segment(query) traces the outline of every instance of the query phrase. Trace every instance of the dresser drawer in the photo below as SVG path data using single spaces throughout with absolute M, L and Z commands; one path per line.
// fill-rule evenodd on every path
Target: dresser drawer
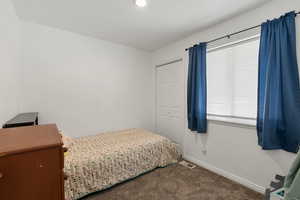
M 8 156 L 4 156 L 0 157 L 0 172 L 2 176 L 0 179 L 0 199 L 7 200 L 42 200 L 63 200 L 61 192 L 63 191 L 62 180 L 62 151 L 61 147 L 54 147 L 52 148 L 29 152 L 20 153 Z

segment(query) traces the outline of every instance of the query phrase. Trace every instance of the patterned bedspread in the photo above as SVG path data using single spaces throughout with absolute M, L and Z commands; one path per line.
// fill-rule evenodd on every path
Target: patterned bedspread
M 116 132 L 105 133 L 94 136 L 90 136 L 74 139 L 73 144 L 69 147 L 69 151 L 65 158 L 65 173 L 69 176 L 65 183 L 65 190 L 66 200 L 74 200 L 95 192 L 108 188 L 116 184 L 135 177 L 158 167 L 163 167 L 169 164 L 176 163 L 181 154 L 178 146 L 167 139 L 163 137 L 141 129 L 132 129 Z

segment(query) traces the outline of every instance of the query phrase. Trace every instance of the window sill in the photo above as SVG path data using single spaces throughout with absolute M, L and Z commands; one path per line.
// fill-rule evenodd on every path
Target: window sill
M 248 119 L 232 117 L 217 116 L 213 115 L 208 115 L 207 118 L 208 121 L 219 122 L 227 124 L 236 125 L 245 127 L 255 128 L 256 126 L 256 120 L 254 119 Z

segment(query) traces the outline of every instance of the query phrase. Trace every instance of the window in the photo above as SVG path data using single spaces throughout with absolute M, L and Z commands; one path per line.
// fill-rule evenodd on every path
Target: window
M 258 74 L 258 64 L 259 38 L 251 39 L 231 45 L 218 48 L 214 50 L 208 50 L 207 59 L 207 111 L 210 116 L 219 116 L 244 119 L 250 119 L 254 120 L 256 118 L 257 108 L 257 96 Z

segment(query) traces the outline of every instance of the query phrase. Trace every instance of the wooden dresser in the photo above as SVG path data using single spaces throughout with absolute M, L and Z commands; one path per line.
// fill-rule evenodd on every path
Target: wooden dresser
M 0 129 L 0 200 L 64 200 L 64 175 L 63 171 L 64 163 L 64 153 L 62 139 L 55 124 L 49 125 L 24 127 L 4 129 Z

